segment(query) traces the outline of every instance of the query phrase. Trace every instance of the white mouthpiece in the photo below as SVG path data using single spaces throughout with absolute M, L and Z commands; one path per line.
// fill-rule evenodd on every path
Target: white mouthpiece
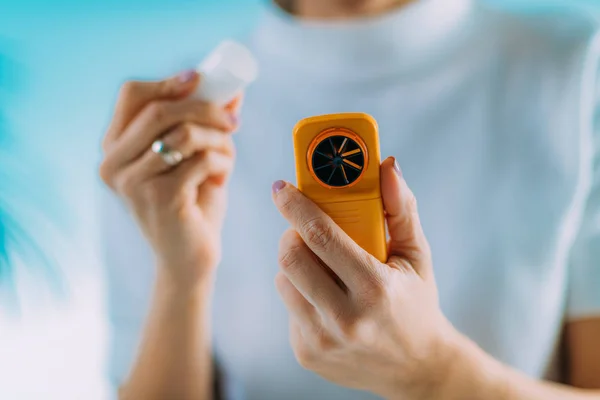
M 203 100 L 223 105 L 229 103 L 251 83 L 258 77 L 258 64 L 255 58 L 247 48 L 236 42 L 227 40 L 223 42 L 205 58 L 197 68 L 202 77 L 196 96 Z

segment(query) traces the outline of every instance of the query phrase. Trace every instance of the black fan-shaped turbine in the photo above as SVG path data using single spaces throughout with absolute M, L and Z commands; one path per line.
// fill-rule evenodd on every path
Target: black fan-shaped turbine
M 331 136 L 320 142 L 316 147 L 312 156 L 312 167 L 315 174 L 321 181 L 327 185 L 335 187 L 343 187 L 349 185 L 358 179 L 362 173 L 364 167 L 365 157 L 363 150 L 358 143 L 346 136 Z

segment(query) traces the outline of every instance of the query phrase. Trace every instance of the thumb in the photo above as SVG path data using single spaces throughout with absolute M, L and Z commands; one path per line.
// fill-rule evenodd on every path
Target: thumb
M 403 177 L 399 166 L 394 157 L 389 157 L 381 164 L 381 181 L 382 195 L 390 238 L 389 245 L 389 262 L 394 264 L 405 265 L 407 261 L 421 277 L 431 271 L 431 257 L 428 243 L 421 226 L 415 197 Z
M 193 70 L 186 70 L 175 76 L 159 81 L 129 81 L 122 85 L 116 105 L 113 118 L 104 140 L 103 147 L 105 148 L 117 140 L 121 133 L 125 128 L 142 109 L 152 101 L 161 100 L 172 100 L 188 96 L 197 87 L 199 80 L 199 74 Z

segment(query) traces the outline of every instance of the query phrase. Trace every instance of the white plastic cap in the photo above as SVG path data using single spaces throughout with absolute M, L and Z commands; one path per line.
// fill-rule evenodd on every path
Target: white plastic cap
M 227 40 L 218 45 L 201 63 L 197 68 L 202 77 L 198 90 L 196 94 L 200 99 L 224 105 L 230 102 L 250 84 L 258 77 L 258 63 L 252 54 L 245 46 L 233 41 Z

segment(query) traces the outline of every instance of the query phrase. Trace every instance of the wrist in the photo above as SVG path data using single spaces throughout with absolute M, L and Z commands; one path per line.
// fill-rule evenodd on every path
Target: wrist
M 388 391 L 382 396 L 388 400 L 399 400 L 409 398 L 414 398 L 430 400 L 439 400 L 490 399 L 499 400 L 510 399 L 505 369 L 503 365 L 488 355 L 473 342 L 450 326 L 441 337 L 439 341 L 433 346 L 430 360 L 424 363 L 417 373 L 407 382 Z
M 213 273 L 208 273 L 201 276 L 191 277 L 185 278 L 173 273 L 169 266 L 158 266 L 155 283 L 155 295 L 160 299 L 164 299 L 170 302 L 192 302 L 199 301 L 206 305 L 211 299 L 213 290 L 215 277 Z
M 447 372 L 436 393 L 432 396 L 432 400 L 487 399 L 501 400 L 508 399 L 508 386 L 504 366 L 487 354 L 472 341 L 456 331 L 456 337 L 452 342 L 449 352 L 451 361 Z
M 174 294 L 187 295 L 194 295 L 207 292 L 210 293 L 214 284 L 216 273 L 216 268 L 195 264 L 185 263 L 184 265 L 162 260 L 159 260 L 157 264 L 156 282 L 158 287 L 162 290 L 170 291 Z
M 378 394 L 388 400 L 403 400 L 409 398 L 429 400 L 450 400 L 456 398 L 449 395 L 455 391 L 454 382 L 457 378 L 454 373 L 458 358 L 466 357 L 463 349 L 465 345 L 463 336 L 445 319 L 437 331 L 436 336 L 426 347 L 426 354 L 418 357 L 413 357 L 411 364 L 414 368 L 408 371 L 408 376 L 405 371 L 395 375 L 394 380 L 388 385 L 385 392 L 378 392 Z M 461 399 L 473 397 L 456 397 Z

